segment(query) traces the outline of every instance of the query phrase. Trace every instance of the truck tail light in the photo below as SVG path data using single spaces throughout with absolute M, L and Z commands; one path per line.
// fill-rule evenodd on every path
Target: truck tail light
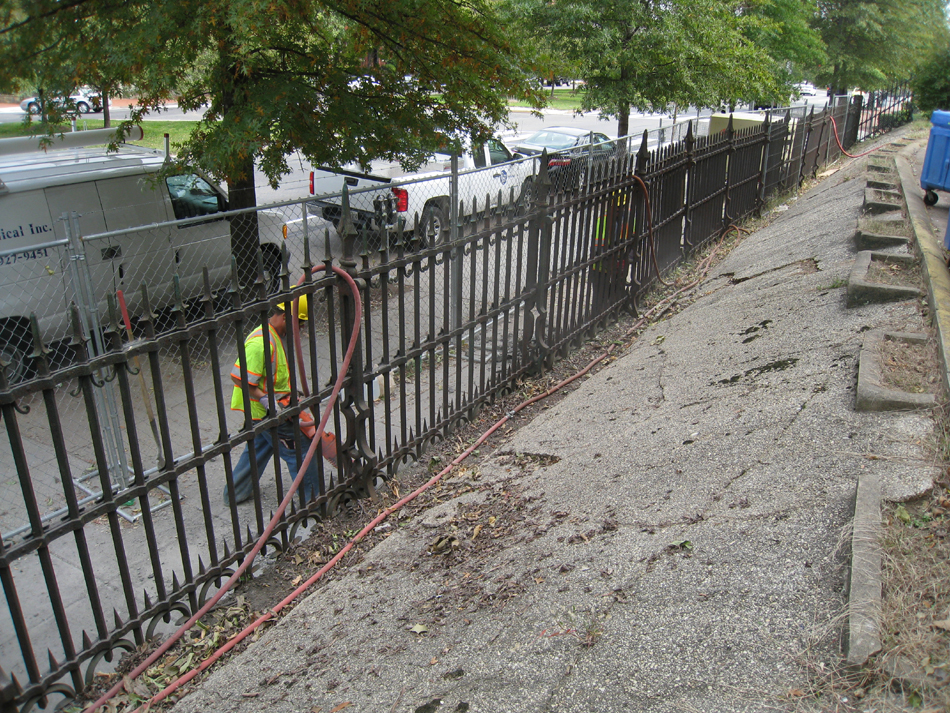
M 309 177 L 309 191 L 311 195 L 313 195 L 315 190 L 314 183 L 314 173 L 315 172 L 311 171 Z
M 399 212 L 406 212 L 408 209 L 408 189 L 393 187 L 392 192 L 396 200 L 396 210 Z

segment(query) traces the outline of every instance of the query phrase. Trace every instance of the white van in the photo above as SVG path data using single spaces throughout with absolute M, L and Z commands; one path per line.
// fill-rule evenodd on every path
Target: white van
M 46 344 L 69 335 L 69 304 L 76 298 L 68 255 L 63 243 L 68 234 L 62 215 L 78 211 L 85 260 L 100 314 L 107 314 L 107 297 L 123 289 L 133 311 L 138 305 L 142 283 L 148 285 L 151 304 L 156 309 L 171 304 L 173 279 L 177 273 L 185 297 L 200 295 L 203 267 L 208 266 L 214 287 L 225 286 L 230 275 L 230 224 L 227 217 L 214 217 L 227 210 L 227 198 L 214 183 L 195 173 L 160 178 L 156 174 L 167 159 L 164 152 L 126 145 L 111 154 L 102 146 L 112 139 L 112 129 L 66 134 L 45 151 L 37 150 L 37 139 L 0 139 L 0 358 L 11 363 L 6 375 L 12 384 L 25 377 L 32 343 L 28 317 L 35 313 Z M 280 267 L 280 244 L 285 234 L 284 216 L 278 209 L 258 212 L 259 236 L 266 270 L 275 276 Z M 150 226 L 115 235 L 111 232 Z

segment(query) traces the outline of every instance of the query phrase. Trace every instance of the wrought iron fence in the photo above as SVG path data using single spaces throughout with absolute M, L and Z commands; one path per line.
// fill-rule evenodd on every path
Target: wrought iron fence
M 4 313 L 4 368 L 0 374 L 0 414 L 11 447 L 0 452 L 4 478 L 0 486 L 0 580 L 7 604 L 0 625 L 0 700 L 25 711 L 77 696 L 115 656 L 165 632 L 172 617 L 195 611 L 250 548 L 286 486 L 279 457 L 252 467 L 272 472 L 242 505 L 223 494 L 233 478 L 237 450 L 309 409 L 318 411 L 337 375 L 355 315 L 353 298 L 326 268 L 335 263 L 359 280 L 363 313 L 359 344 L 329 426 L 335 435 L 319 462 L 317 492 L 309 500 L 301 493 L 266 545 L 265 552 L 281 551 L 313 522 L 330 515 L 343 499 L 366 497 L 524 375 L 543 367 L 638 300 L 661 274 L 839 154 L 830 127 L 833 115 L 843 136 L 856 136 L 862 105 L 856 100 L 809 112 L 769 112 L 759 126 L 698 136 L 693 121 L 675 141 L 650 150 L 648 135 L 597 147 L 552 185 L 548 157 L 443 174 L 242 212 L 207 204 L 201 191 L 181 193 L 193 203 L 181 220 L 107 232 L 100 216 L 64 215 L 61 235 L 33 258 L 10 260 L 38 315 Z M 230 411 L 233 364 L 247 380 L 246 335 L 259 326 L 265 334 L 274 308 L 306 295 L 310 314 L 287 357 L 292 395 L 289 409 L 256 421 Z M 422 191 L 417 215 L 400 214 L 400 191 Z M 298 458 L 309 443 L 297 428 L 290 438 Z
M 861 115 L 855 133 L 856 139 L 860 141 L 882 134 L 893 128 L 910 122 L 913 117 L 913 95 L 908 82 L 900 82 L 886 89 L 873 91 L 858 95 L 860 99 Z

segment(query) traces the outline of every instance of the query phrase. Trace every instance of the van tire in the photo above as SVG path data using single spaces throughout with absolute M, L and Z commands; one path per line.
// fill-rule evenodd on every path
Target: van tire
M 520 195 L 518 199 L 516 215 L 521 216 L 525 215 L 531 211 L 533 207 L 533 203 L 535 195 L 535 191 L 533 183 L 533 179 L 529 177 L 523 182 Z
M 262 253 L 263 273 L 265 288 L 267 294 L 272 295 L 280 291 L 281 287 L 281 279 L 280 274 L 282 270 L 282 259 L 280 254 L 274 246 L 265 246 L 261 248 Z
M 578 190 L 584 190 L 588 183 L 589 172 L 589 168 L 587 165 L 583 165 L 578 171 L 577 176 L 577 181 L 576 186 Z
M 0 360 L 10 363 L 5 372 L 7 383 L 12 386 L 32 376 L 33 370 L 32 360 L 29 356 L 32 350 L 32 337 L 26 326 L 16 321 L 12 321 L 0 327 Z
M 444 203 L 432 201 L 426 205 L 421 216 L 418 239 L 422 247 L 440 246 L 447 241 L 449 234 L 449 220 Z

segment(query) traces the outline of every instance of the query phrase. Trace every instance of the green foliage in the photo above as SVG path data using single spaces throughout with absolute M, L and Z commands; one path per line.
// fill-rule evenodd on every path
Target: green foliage
M 939 46 L 946 46 L 948 37 L 944 0 L 819 0 L 819 12 L 815 23 L 826 45 L 829 60 L 816 71 L 816 82 L 830 86 L 838 93 L 856 87 L 868 90 L 881 88 L 894 81 L 910 76 L 916 67 Z
M 135 86 L 140 103 L 132 121 L 173 97 L 187 111 L 207 107 L 204 120 L 196 126 L 178 157 L 229 183 L 244 181 L 254 161 L 274 183 L 287 171 L 286 156 L 297 149 L 315 164 L 332 166 L 379 157 L 420 161 L 423 154 L 452 136 L 484 137 L 507 116 L 507 95 L 540 105 L 540 92 L 532 89 L 522 68 L 522 55 L 498 24 L 488 0 L 390 0 L 384 3 L 343 0 L 136 0 L 75 0 L 8 0 L 0 10 L 0 88 L 9 90 L 27 80 L 61 94 L 80 84 L 107 81 Z
M 757 98 L 774 100 L 784 104 L 791 90 L 790 84 L 805 78 L 808 68 L 820 65 L 827 60 L 823 41 L 813 25 L 817 9 L 815 5 L 795 0 L 751 0 L 745 7 L 746 23 L 743 31 L 749 40 L 768 54 L 771 72 L 781 81 L 783 90 L 780 95 Z
M 687 0 L 578 0 L 552 3 L 541 0 L 512 0 L 507 8 L 510 23 L 520 23 L 535 30 L 545 44 L 578 69 L 586 83 L 581 107 L 619 118 L 619 134 L 625 134 L 630 110 L 666 109 L 670 105 L 716 106 L 751 94 L 766 96 L 779 92 L 779 85 L 766 67 L 770 64 L 766 53 L 751 42 L 744 32 L 752 19 L 741 11 L 740 3 L 725 0 L 697 3 Z
M 915 101 L 920 110 L 929 114 L 936 109 L 950 109 L 950 48 L 944 48 L 932 56 L 918 71 L 912 85 Z

